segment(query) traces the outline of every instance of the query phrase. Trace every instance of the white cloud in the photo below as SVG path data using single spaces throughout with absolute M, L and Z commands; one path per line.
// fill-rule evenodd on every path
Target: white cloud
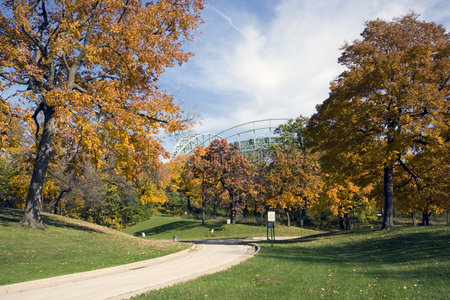
M 193 91 L 200 91 L 211 96 L 192 96 L 185 102 L 198 107 L 202 117 L 202 123 L 194 128 L 197 132 L 216 132 L 231 126 L 256 119 L 285 117 L 294 118 L 301 114 L 310 115 L 314 112 L 315 106 L 327 98 L 329 83 L 344 69 L 336 63 L 340 53 L 339 48 L 345 43 L 358 38 L 366 20 L 380 18 L 389 19 L 414 11 L 426 17 L 436 14 L 448 24 L 448 15 L 443 15 L 442 8 L 450 9 L 450 5 L 444 1 L 382 0 L 363 1 L 349 0 L 326 1 L 322 0 L 282 0 L 274 8 L 274 18 L 266 24 L 247 7 L 241 7 L 243 2 L 225 0 L 220 2 L 220 10 L 216 8 L 205 11 L 205 23 L 202 28 L 203 34 L 195 49 L 196 57 L 175 76 L 180 84 Z M 215 109 L 202 109 L 215 106 Z

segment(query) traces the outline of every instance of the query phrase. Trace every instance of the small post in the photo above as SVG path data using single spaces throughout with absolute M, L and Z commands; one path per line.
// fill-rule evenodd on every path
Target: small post
M 269 227 L 271 230 L 271 245 L 273 248 L 273 242 L 275 238 L 275 211 L 269 211 L 268 214 L 267 232 L 267 241 L 269 238 Z
M 300 237 L 304 236 L 303 235 L 303 227 L 304 223 L 303 219 L 300 220 L 301 228 L 301 233 Z

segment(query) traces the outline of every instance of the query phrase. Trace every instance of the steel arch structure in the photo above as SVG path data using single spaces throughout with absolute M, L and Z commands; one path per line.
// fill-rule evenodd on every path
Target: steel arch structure
M 248 122 L 234 126 L 215 134 L 210 133 L 196 134 L 185 136 L 178 141 L 171 154 L 171 160 L 180 155 L 191 155 L 196 147 L 199 146 L 207 147 L 213 140 L 225 138 L 231 143 L 236 144 L 239 148 L 241 153 L 245 155 L 260 151 L 260 150 L 277 143 L 278 138 L 274 131 L 281 124 L 286 123 L 289 119 L 282 118 L 278 119 L 265 119 Z

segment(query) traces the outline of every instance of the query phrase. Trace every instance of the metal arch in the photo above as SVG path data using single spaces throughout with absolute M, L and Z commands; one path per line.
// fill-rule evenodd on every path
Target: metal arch
M 242 149 L 245 153 L 256 149 L 257 140 L 260 140 L 261 138 L 256 139 L 256 132 L 263 130 L 269 130 L 269 136 L 264 136 L 264 140 L 268 138 L 267 146 L 273 144 L 277 141 L 272 135 L 272 129 L 278 128 L 272 125 L 272 121 L 287 121 L 290 119 L 284 118 L 277 119 L 267 119 L 257 120 L 240 124 L 229 128 L 220 132 L 216 134 L 208 133 L 197 134 L 192 136 L 185 137 L 178 141 L 171 154 L 171 160 L 181 154 L 186 154 L 188 155 L 193 153 L 193 151 L 197 146 L 202 145 L 206 147 L 215 139 L 220 138 L 224 138 L 225 134 L 223 134 L 238 128 L 243 127 L 247 125 L 253 124 L 253 128 L 237 132 L 226 136 L 225 139 L 229 139 L 237 136 L 238 140 L 235 142 L 241 149 L 241 143 L 252 141 L 251 145 L 253 145 L 253 149 Z M 249 139 L 248 138 L 243 141 L 240 140 L 241 135 L 253 132 L 253 137 Z M 255 123 L 262 123 L 264 122 L 269 122 L 269 126 L 255 127 Z
M 182 154 L 192 154 L 193 150 L 198 146 L 203 144 L 204 145 L 208 139 L 206 141 L 205 137 L 208 136 L 208 137 L 213 136 L 217 136 L 216 134 L 210 133 L 204 133 L 202 134 L 198 134 L 191 136 L 189 136 L 185 137 L 178 141 L 174 148 L 171 155 L 171 159 L 172 159 Z M 198 142 L 196 143 L 193 142 L 197 140 Z M 188 149 L 185 148 L 190 148 Z

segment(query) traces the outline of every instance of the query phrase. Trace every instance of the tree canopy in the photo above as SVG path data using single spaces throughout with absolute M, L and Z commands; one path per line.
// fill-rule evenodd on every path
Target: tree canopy
M 73 163 L 88 161 L 99 167 L 110 158 L 109 153 L 114 153 L 115 171 L 133 179 L 145 169 L 154 167 L 159 156 L 166 154 L 155 135 L 162 130 L 168 133 L 185 127 L 181 110 L 174 102 L 173 96 L 159 88 L 158 79 L 166 68 L 185 62 L 192 54 L 184 50 L 183 45 L 192 39 L 192 32 L 201 22 L 200 14 L 203 4 L 202 0 L 158 0 L 143 4 L 137 0 L 112 0 L 108 1 L 88 0 L 55 0 L 25 1 L 4 1 L 0 13 L 0 89 L 9 91 L 10 96 L 5 100 L 11 105 L 18 103 L 30 113 L 23 115 L 34 118 L 39 146 L 27 199 L 27 203 L 23 224 L 34 227 L 43 227 L 39 212 L 42 199 L 42 187 L 52 151 L 56 145 L 64 156 L 72 158 Z M 0 121 L 3 126 L 4 105 L 2 100 L 2 115 Z
M 384 195 L 385 203 L 383 228 L 393 227 L 394 193 L 394 168 L 403 168 L 415 180 L 423 176 L 419 168 L 415 169 L 411 160 L 420 155 L 428 160 L 437 161 L 448 155 L 448 111 L 450 55 L 449 35 L 441 25 L 420 21 L 417 15 L 410 14 L 392 21 L 375 20 L 367 22 L 360 39 L 350 44 L 344 44 L 339 62 L 347 68 L 335 81 L 331 82 L 329 97 L 318 107 L 309 124 L 309 133 L 315 142 L 316 149 L 323 153 L 324 167 L 343 170 L 364 176 L 384 176 Z

